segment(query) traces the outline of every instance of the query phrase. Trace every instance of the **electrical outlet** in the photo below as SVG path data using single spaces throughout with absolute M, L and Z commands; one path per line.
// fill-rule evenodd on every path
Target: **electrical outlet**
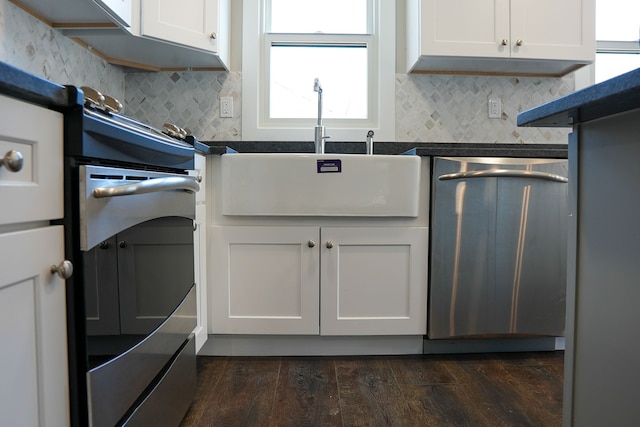
M 500 98 L 490 98 L 488 101 L 488 117 L 490 118 L 494 118 L 498 119 L 501 118 L 502 114 L 502 107 Z
M 221 97 L 220 100 L 220 117 L 223 118 L 232 118 L 233 116 L 233 98 L 231 97 Z

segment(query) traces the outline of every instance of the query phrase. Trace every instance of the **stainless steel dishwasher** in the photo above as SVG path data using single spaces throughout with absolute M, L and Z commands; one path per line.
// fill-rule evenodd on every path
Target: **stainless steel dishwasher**
M 565 311 L 567 218 L 567 161 L 562 159 L 454 158 L 436 157 L 434 161 L 432 188 L 432 204 L 429 318 L 428 332 L 429 338 L 544 335 L 561 337 L 564 333 Z

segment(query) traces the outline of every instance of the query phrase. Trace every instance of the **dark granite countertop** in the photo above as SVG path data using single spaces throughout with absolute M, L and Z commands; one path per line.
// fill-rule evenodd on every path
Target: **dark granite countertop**
M 67 108 L 77 103 L 77 100 L 73 97 L 76 92 L 67 90 L 65 86 L 60 85 L 26 72 L 3 62 L 0 62 L 0 93 L 40 105 L 49 108 L 59 110 Z
M 517 126 L 560 127 L 570 127 L 576 124 L 583 123 L 616 114 L 640 108 L 640 68 L 614 78 L 592 86 L 518 114 L 517 119 Z
M 567 146 L 563 144 L 507 144 L 485 143 L 454 143 L 374 142 L 374 154 L 401 154 L 414 149 L 416 154 L 422 156 L 490 157 L 567 158 Z M 201 141 L 195 148 L 204 154 L 220 155 L 226 152 L 227 147 L 242 153 L 314 153 L 314 147 L 312 142 L 278 142 L 256 141 Z M 325 153 L 361 154 L 365 153 L 365 142 L 327 142 Z

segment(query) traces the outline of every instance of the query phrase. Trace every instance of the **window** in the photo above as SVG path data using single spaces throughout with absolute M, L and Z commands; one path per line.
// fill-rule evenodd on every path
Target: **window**
M 314 79 L 318 78 L 322 88 L 322 119 L 331 140 L 364 141 L 368 130 L 373 129 L 378 139 L 395 140 L 395 1 L 381 0 L 244 0 L 243 5 L 243 44 L 242 137 L 246 140 L 280 140 L 313 141 L 313 128 L 318 118 L 318 93 L 314 91 Z
M 596 36 L 597 42 L 595 76 L 595 83 L 600 82 L 640 67 L 640 0 L 597 0 L 596 9 Z

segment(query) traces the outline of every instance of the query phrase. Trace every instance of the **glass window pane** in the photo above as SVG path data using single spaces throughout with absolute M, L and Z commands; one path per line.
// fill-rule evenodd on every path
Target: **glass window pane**
M 323 91 L 323 118 L 356 119 L 368 119 L 367 47 L 363 46 L 336 47 L 318 46 L 271 46 L 270 91 L 270 118 L 317 118 L 317 110 L 318 93 L 313 91 L 315 77 L 319 78 Z
M 595 82 L 598 83 L 635 69 L 640 67 L 640 54 L 627 54 L 605 53 L 596 53 Z
M 596 5 L 596 40 L 607 40 L 630 41 L 640 39 L 640 0 L 597 0 Z
M 271 0 L 271 18 L 270 33 L 322 33 L 345 34 L 368 34 L 368 16 L 367 12 L 368 0 Z

